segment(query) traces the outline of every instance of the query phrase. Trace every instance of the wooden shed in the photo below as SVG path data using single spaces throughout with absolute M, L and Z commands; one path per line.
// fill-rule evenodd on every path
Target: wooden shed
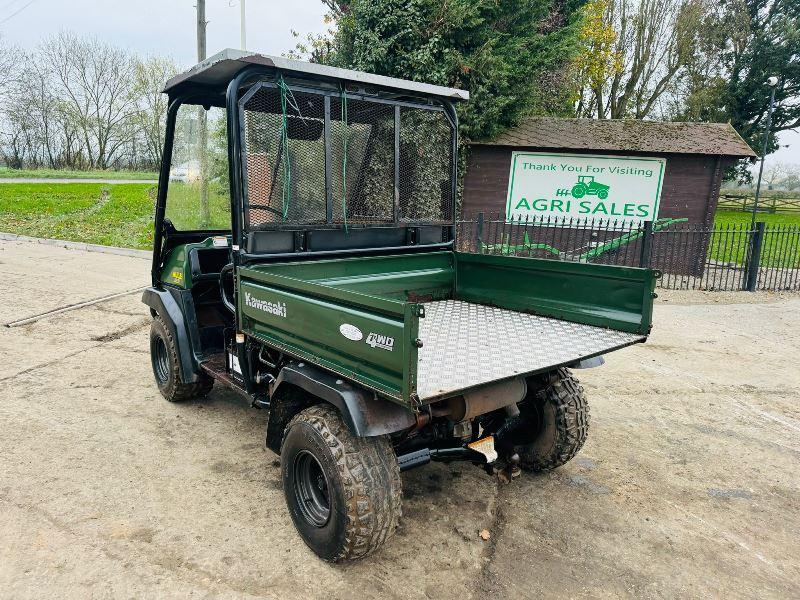
M 548 225 L 541 230 L 496 225 L 489 230 L 489 239 L 499 233 L 503 243 L 519 244 L 530 239 L 537 242 L 558 238 L 559 250 L 571 254 L 609 242 L 622 233 L 616 226 L 635 228 L 645 221 L 669 218 L 687 220 L 655 235 L 647 259 L 674 274 L 701 277 L 706 266 L 713 221 L 724 171 L 739 159 L 756 157 L 754 152 L 729 124 L 619 120 L 533 118 L 493 139 L 470 144 L 460 215 L 462 219 L 499 217 L 500 222 L 551 223 L 568 223 L 566 227 Z M 617 264 L 640 264 L 641 240 L 627 244 L 602 257 Z
M 723 174 L 726 168 L 741 158 L 755 158 L 755 153 L 728 123 L 709 123 L 541 118 L 530 118 L 520 126 L 507 131 L 494 139 L 471 143 L 464 183 L 461 214 L 468 216 L 480 213 L 503 213 L 507 206 L 512 153 L 519 151 L 630 157 L 650 157 L 666 160 L 657 217 L 688 218 L 690 223 L 712 225 Z

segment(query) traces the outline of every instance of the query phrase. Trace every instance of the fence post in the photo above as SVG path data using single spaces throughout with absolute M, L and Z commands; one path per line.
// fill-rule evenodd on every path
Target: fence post
M 475 247 L 477 253 L 482 253 L 483 236 L 484 224 L 484 212 L 479 212 L 477 216 L 476 228 Z
M 644 224 L 644 233 L 641 246 L 640 261 L 640 268 L 649 268 L 651 258 L 653 231 L 653 221 L 646 221 Z
M 746 290 L 751 292 L 756 291 L 758 282 L 758 275 L 760 263 L 760 258 L 765 231 L 765 222 L 757 222 L 755 230 L 751 233 L 752 237 L 751 239 L 749 257 L 746 272 Z

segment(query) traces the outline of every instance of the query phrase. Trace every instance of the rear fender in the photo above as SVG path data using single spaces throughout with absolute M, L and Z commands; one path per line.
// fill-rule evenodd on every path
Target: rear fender
M 177 345 L 179 357 L 179 374 L 181 381 L 188 383 L 198 381 L 198 369 L 189 337 L 183 312 L 175 299 L 168 291 L 149 288 L 143 292 L 142 302 L 161 318 Z
M 267 431 L 267 446 L 279 454 L 285 427 L 293 416 L 315 401 L 320 400 L 331 404 L 338 409 L 344 422 L 352 433 L 359 437 L 373 437 L 402 431 L 414 425 L 416 420 L 412 411 L 325 371 L 302 362 L 292 362 L 284 366 L 270 388 L 270 413 Z

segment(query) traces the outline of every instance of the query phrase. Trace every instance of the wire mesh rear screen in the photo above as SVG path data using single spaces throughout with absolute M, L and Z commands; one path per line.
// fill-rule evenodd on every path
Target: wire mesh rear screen
M 302 91 L 261 82 L 241 102 L 245 167 L 245 228 L 251 230 L 326 224 L 338 226 L 394 224 L 448 224 L 452 222 L 454 206 L 452 186 L 453 160 L 453 128 L 443 110 L 380 102 L 341 93 Z
M 400 122 L 400 175 L 399 179 L 400 195 L 400 217 L 402 221 L 423 222 L 437 222 L 448 221 L 453 217 L 454 201 L 450 175 L 453 165 L 453 131 L 444 112 L 404 108 L 401 111 Z
M 394 154 L 395 111 L 393 105 L 338 97 L 331 99 L 331 142 L 333 222 L 338 223 L 394 223 Z
M 244 136 L 246 163 L 246 191 L 248 199 L 247 224 L 251 229 L 258 229 L 270 224 L 293 223 L 324 223 L 326 219 L 326 182 L 325 178 L 324 99 L 321 95 L 298 92 L 288 99 L 296 106 L 296 110 L 287 108 L 285 118 L 281 95 L 275 88 L 260 87 L 244 106 Z

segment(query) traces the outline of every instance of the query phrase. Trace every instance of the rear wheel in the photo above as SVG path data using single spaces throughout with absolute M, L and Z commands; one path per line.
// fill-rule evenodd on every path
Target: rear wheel
M 358 438 L 352 435 L 336 410 L 331 405 L 317 405 L 306 409 L 294 417 L 287 426 L 281 449 L 281 469 L 286 502 L 293 521 L 304 542 L 320 557 L 333 562 L 362 558 L 375 551 L 393 535 L 401 515 L 401 484 L 397 459 L 387 437 Z
M 520 455 L 520 464 L 524 469 L 536 472 L 547 471 L 563 465 L 574 457 L 582 447 L 587 437 L 589 424 L 589 408 L 583 388 L 568 369 L 562 367 L 550 375 L 548 384 L 540 391 L 520 404 L 520 417 L 522 421 L 517 429 L 516 441 L 525 441 L 515 446 L 515 451 Z
M 168 329 L 160 317 L 156 316 L 151 324 L 150 339 L 151 362 L 154 376 L 159 390 L 166 399 L 172 402 L 177 402 L 202 397 L 208 394 L 213 386 L 213 378 L 204 373 L 200 373 L 198 382 L 185 383 L 181 381 L 178 366 L 179 356 L 177 347 Z

